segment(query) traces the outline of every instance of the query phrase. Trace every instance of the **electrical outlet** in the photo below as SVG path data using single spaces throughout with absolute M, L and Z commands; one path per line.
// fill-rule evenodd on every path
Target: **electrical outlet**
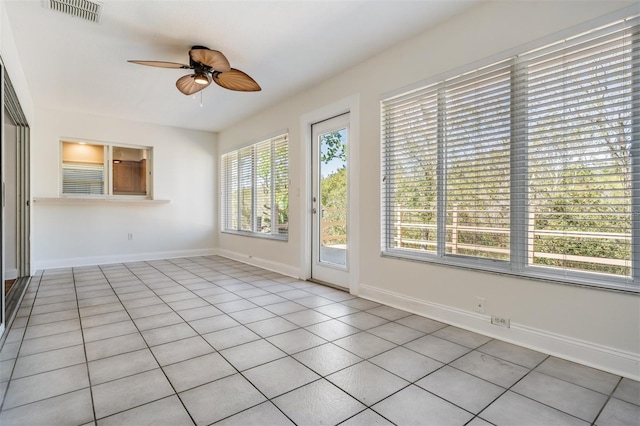
M 476 300 L 475 311 L 479 313 L 485 313 L 485 307 L 486 299 L 481 297 L 477 297 Z
M 133 240 L 134 238 L 134 234 L 132 233 L 128 233 L 127 238 L 128 236 L 128 240 Z
M 491 323 L 494 325 L 503 327 L 510 328 L 510 320 L 511 319 L 502 317 L 492 316 L 491 319 Z

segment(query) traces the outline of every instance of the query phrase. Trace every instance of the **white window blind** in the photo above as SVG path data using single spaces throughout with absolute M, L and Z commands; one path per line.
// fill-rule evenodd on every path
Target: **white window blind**
M 528 224 L 529 264 L 578 271 L 591 271 L 631 278 L 632 256 L 631 233 L 632 196 L 631 145 L 634 139 L 638 145 L 638 134 L 633 131 L 633 119 L 638 120 L 637 102 L 634 111 L 633 96 L 638 97 L 638 81 L 639 77 L 637 31 L 634 44 L 634 29 L 625 21 L 584 36 L 575 38 L 523 56 L 521 62 L 520 88 L 523 92 L 528 158 L 529 211 Z
M 238 208 L 239 202 L 238 193 L 238 150 L 230 153 L 223 155 L 221 159 L 221 174 L 222 196 L 222 203 L 223 209 L 222 216 L 222 229 L 239 229 L 238 214 Z
M 289 167 L 288 158 L 288 136 L 284 135 L 275 139 L 272 144 L 272 168 L 273 190 L 272 194 L 273 210 L 273 216 L 272 223 L 276 225 L 272 231 L 274 234 L 287 235 L 289 222 L 288 218 L 289 206 L 289 178 L 288 171 Z
M 262 232 L 271 233 L 272 229 L 272 225 L 271 212 L 274 211 L 272 196 L 273 191 L 272 156 L 272 145 L 271 141 L 265 141 L 255 145 L 256 156 L 255 159 L 256 163 L 255 184 L 255 207 L 256 217 L 255 232 Z
M 223 155 L 221 156 L 222 218 L 222 232 L 236 232 L 281 238 L 286 238 L 288 231 L 288 136 L 284 134 Z
M 255 191 L 254 182 L 254 150 L 255 146 L 251 146 L 240 150 L 239 155 L 239 205 L 240 218 L 239 221 L 240 226 L 239 230 L 253 232 L 254 203 Z
M 640 165 L 631 161 L 634 156 L 640 157 L 640 28 L 637 16 L 549 45 L 381 102 L 383 163 L 383 254 L 511 273 L 638 291 L 640 278 Z
M 105 186 L 104 181 L 104 166 L 101 164 L 91 164 L 63 163 L 62 168 L 62 193 L 65 195 L 103 195 Z
M 443 140 L 445 161 L 444 189 L 446 201 L 446 253 L 503 260 L 508 260 L 510 252 L 510 133 L 511 97 L 510 79 L 511 61 L 506 61 L 445 82 L 443 111 L 445 132 Z
M 385 181 L 383 199 L 387 216 L 385 230 L 388 249 L 397 248 L 408 251 L 436 253 L 437 249 L 437 225 L 438 213 L 437 209 L 438 105 L 438 86 L 432 86 L 419 91 L 385 102 L 383 108 L 384 142 L 384 171 Z

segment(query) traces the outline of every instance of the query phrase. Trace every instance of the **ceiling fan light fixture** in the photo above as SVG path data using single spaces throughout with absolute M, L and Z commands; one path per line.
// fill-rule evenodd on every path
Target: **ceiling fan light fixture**
M 194 82 L 197 84 L 202 85 L 207 85 L 211 82 L 210 81 L 208 77 L 206 74 L 196 74 L 194 78 Z

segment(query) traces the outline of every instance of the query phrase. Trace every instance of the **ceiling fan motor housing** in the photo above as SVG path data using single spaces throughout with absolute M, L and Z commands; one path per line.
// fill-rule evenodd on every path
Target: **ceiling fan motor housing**
M 202 73 L 206 72 L 210 72 L 213 68 L 211 68 L 211 67 L 196 61 L 190 55 L 189 58 L 189 63 L 191 68 L 197 71 L 202 71 Z M 208 47 L 197 45 L 193 46 L 192 46 L 191 50 L 200 50 L 198 49 L 206 50 L 210 50 Z

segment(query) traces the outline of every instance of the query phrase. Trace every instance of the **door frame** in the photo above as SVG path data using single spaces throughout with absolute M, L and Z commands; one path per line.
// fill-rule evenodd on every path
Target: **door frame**
M 349 266 L 349 293 L 359 295 L 359 262 L 360 254 L 359 245 L 360 237 L 359 216 L 360 196 L 359 192 L 360 160 L 360 94 L 355 94 L 302 115 L 300 119 L 301 142 L 300 146 L 301 184 L 299 189 L 300 205 L 300 216 L 301 231 L 299 239 L 300 252 L 302 255 L 300 259 L 300 278 L 307 280 L 311 278 L 312 266 L 312 256 L 311 252 L 312 240 L 312 124 L 346 113 L 350 113 L 349 162 L 348 185 L 350 189 L 349 196 L 349 221 L 347 225 L 349 230 L 349 246 L 347 262 Z
M 5 309 L 5 243 L 4 245 L 5 232 L 4 228 L 5 222 L 5 213 L 4 203 L 5 196 L 4 171 L 4 158 L 5 154 L 4 150 L 5 140 L 4 134 L 5 130 L 4 118 L 5 110 L 4 106 L 5 96 L 4 84 L 5 80 L 5 67 L 3 62 L 0 57 L 0 102 L 2 109 L 0 112 L 0 284 L 2 287 L 0 290 L 0 344 L 4 343 L 5 328 L 8 327 Z
M 30 127 L 17 95 L 8 75 L 3 61 L 0 56 L 0 101 L 2 108 L 0 115 L 0 179 L 2 183 L 0 203 L 0 284 L 3 286 L 0 293 L 0 346 L 6 337 L 6 331 L 15 317 L 18 306 L 31 279 L 31 173 L 30 164 L 31 152 Z M 17 228 L 16 255 L 18 276 L 9 293 L 12 311 L 7 313 L 6 306 L 7 301 L 4 289 L 6 269 L 5 258 L 6 254 L 5 235 L 5 172 L 3 164 L 5 152 L 4 118 L 7 110 L 17 127 L 16 166 L 16 210 Z

